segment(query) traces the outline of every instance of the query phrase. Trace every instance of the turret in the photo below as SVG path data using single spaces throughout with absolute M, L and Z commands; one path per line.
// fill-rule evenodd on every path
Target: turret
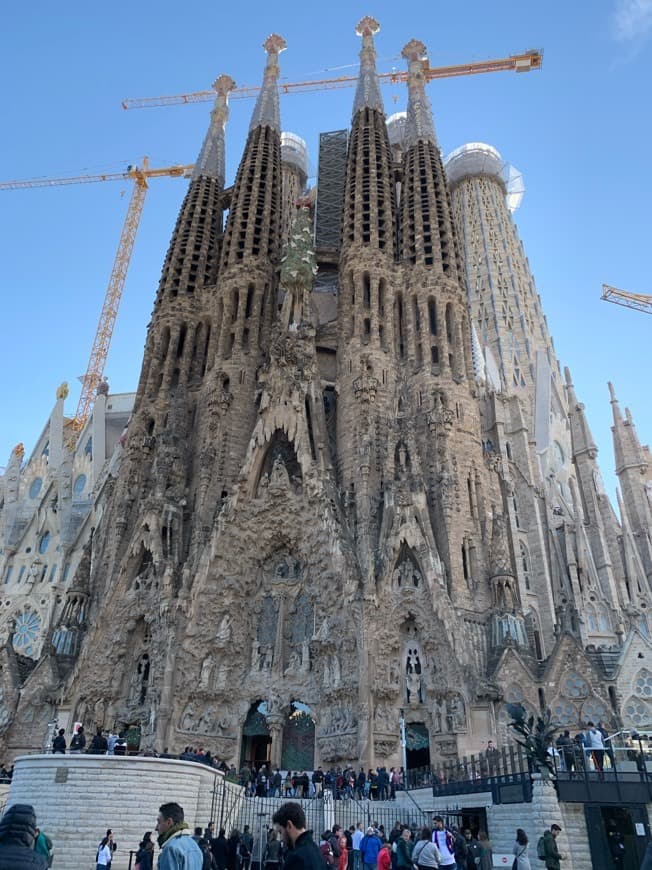
M 143 419 L 143 425 L 150 435 L 163 424 L 170 392 L 198 385 L 205 372 L 211 332 L 211 321 L 205 312 L 204 297 L 216 282 L 223 213 L 222 197 L 225 179 L 225 148 L 224 131 L 228 113 L 228 94 L 236 85 L 229 76 L 222 75 L 215 82 L 216 97 L 209 127 L 191 177 L 191 181 L 177 220 L 164 265 L 146 345 L 135 410 Z M 155 402 L 160 396 L 164 402 Z
M 256 374 L 268 350 L 271 326 L 276 307 L 277 273 L 281 255 L 282 200 L 281 135 L 278 88 L 279 56 L 286 46 L 284 38 L 274 34 L 266 39 L 263 46 L 267 54 L 263 83 L 250 122 L 248 137 L 235 179 L 222 250 L 218 286 L 211 298 L 211 314 L 215 329 L 215 352 L 205 390 L 207 411 L 201 423 L 201 452 L 197 470 L 199 481 L 199 498 L 204 522 L 210 526 L 211 517 L 239 473 L 256 418 Z
M 338 328 L 340 339 L 338 358 L 338 451 L 340 484 L 348 494 L 348 502 L 354 509 L 362 561 L 369 570 L 371 524 L 381 498 L 381 469 L 389 420 L 395 412 L 394 400 L 395 368 L 393 363 L 392 314 L 395 261 L 395 187 L 392 174 L 392 158 L 376 69 L 374 35 L 381 28 L 373 18 L 365 17 L 357 24 L 356 33 L 361 37 L 360 70 L 354 104 L 346 172 L 340 263 L 340 291 L 338 301 Z

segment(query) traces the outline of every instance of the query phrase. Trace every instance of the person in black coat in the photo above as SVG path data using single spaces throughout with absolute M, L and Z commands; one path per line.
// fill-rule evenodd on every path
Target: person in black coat
M 53 741 L 52 748 L 52 753 L 54 754 L 58 753 L 65 754 L 67 746 L 65 735 L 65 731 L 62 727 L 58 732 Z
M 16 804 L 8 808 L 0 820 L 0 870 L 33 870 L 33 868 L 48 868 L 48 862 L 45 856 L 39 854 L 34 851 L 36 820 L 33 806 L 25 804 Z
M 227 870 L 239 870 L 240 866 L 240 848 L 241 838 L 240 833 L 237 829 L 233 829 L 227 842 Z
M 225 835 L 225 829 L 221 828 L 217 837 L 211 840 L 211 849 L 217 870 L 226 870 L 228 859 L 228 844 Z
M 101 728 L 97 728 L 96 734 L 92 739 L 91 743 L 88 750 L 88 754 L 106 754 L 108 750 L 108 742 L 106 738 L 103 734 Z
M 314 842 L 311 831 L 306 830 L 306 816 L 300 804 L 289 802 L 282 805 L 273 817 L 273 823 L 279 827 L 283 843 L 288 849 L 284 864 L 284 870 L 323 870 L 324 865 L 319 847 Z

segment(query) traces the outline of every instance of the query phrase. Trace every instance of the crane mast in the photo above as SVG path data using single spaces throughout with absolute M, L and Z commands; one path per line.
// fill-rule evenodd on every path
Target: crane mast
M 42 178 L 4 182 L 0 183 L 0 190 L 9 190 L 132 179 L 134 185 L 113 264 L 99 320 L 86 371 L 82 378 L 82 388 L 75 416 L 70 427 L 71 437 L 76 440 L 89 417 L 97 390 L 102 379 L 130 262 L 148 187 L 148 179 L 155 177 L 188 177 L 193 168 L 193 164 L 179 165 L 153 169 L 149 167 L 148 157 L 143 157 L 142 166 L 130 166 L 126 172 L 76 176 L 64 178 Z

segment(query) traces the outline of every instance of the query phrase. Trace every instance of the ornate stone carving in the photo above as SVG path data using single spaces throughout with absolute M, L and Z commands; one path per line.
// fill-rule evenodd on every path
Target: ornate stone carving
M 375 732 L 385 734 L 394 734 L 398 732 L 399 725 L 397 712 L 391 707 L 386 704 L 379 704 L 376 708 L 374 718 L 374 728 Z
M 368 357 L 362 357 L 361 362 L 361 374 L 352 382 L 355 397 L 360 401 L 366 404 L 370 404 L 375 402 L 379 386 L 379 379 L 373 376 L 373 369 Z
M 422 684 L 422 666 L 418 648 L 415 646 L 410 646 L 407 651 L 405 668 L 406 686 L 406 699 L 409 704 L 423 703 Z
M 186 706 L 180 718 L 179 730 L 183 732 L 205 736 L 223 736 L 230 727 L 230 721 L 228 716 L 220 713 L 216 705 L 210 705 L 201 710 L 196 702 L 190 701 Z
M 446 709 L 446 713 L 447 731 L 451 733 L 458 733 L 467 731 L 466 714 L 464 700 L 460 694 L 456 694 L 447 700 Z
M 357 723 L 354 711 L 351 707 L 336 704 L 326 710 L 325 716 L 319 730 L 320 736 L 328 737 L 335 735 L 347 734 L 355 731 Z

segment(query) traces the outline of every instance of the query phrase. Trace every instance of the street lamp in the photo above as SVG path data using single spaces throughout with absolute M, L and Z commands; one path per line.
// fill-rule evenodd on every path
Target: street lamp
M 406 733 L 404 713 L 404 709 L 400 707 L 400 717 L 399 721 L 400 729 L 400 736 L 402 759 L 402 764 L 404 775 L 404 786 L 407 791 L 407 769 L 406 746 Z

